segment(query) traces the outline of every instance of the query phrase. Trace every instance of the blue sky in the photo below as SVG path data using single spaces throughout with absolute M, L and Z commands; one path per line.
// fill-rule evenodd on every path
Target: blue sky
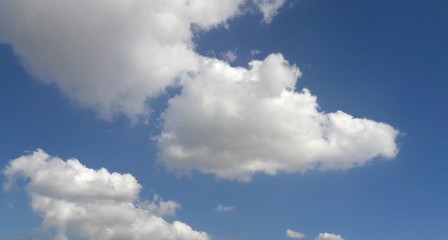
M 202 29 L 179 37 L 173 31 L 160 37 L 154 27 L 139 41 L 135 32 L 121 29 L 120 21 L 125 21 L 126 14 L 107 33 L 128 34 L 121 44 L 142 44 L 140 51 L 147 50 L 151 54 L 141 56 L 150 72 L 133 68 L 139 62 L 125 54 L 134 49 L 108 49 L 117 46 L 101 38 L 104 25 L 98 24 L 65 32 L 60 29 L 85 21 L 75 12 L 65 16 L 63 7 L 41 6 L 34 11 L 36 15 L 57 11 L 53 17 L 65 17 L 60 26 L 47 27 L 45 21 L 28 22 L 23 10 L 5 0 L 0 2 L 0 29 L 0 156 L 2 169 L 7 169 L 11 161 L 40 149 L 53 156 L 63 159 L 76 158 L 88 169 L 106 168 L 109 172 L 130 173 L 143 188 L 131 203 L 174 201 L 182 207 L 174 213 L 162 216 L 169 224 L 177 220 L 187 224 L 195 231 L 202 231 L 216 239 L 288 239 L 287 228 L 305 234 L 304 239 L 388 240 L 403 239 L 409 240 L 440 238 L 448 225 L 448 180 L 446 112 L 448 84 L 446 80 L 448 73 L 448 1 L 421 1 L 289 0 L 282 5 L 269 23 L 260 11 L 263 1 L 248 2 L 224 12 L 224 7 L 213 10 L 221 19 L 214 21 L 200 10 L 190 24 L 203 24 Z M 316 120 L 340 110 L 356 118 L 369 119 L 362 123 L 374 130 L 359 133 L 366 139 L 347 138 L 346 148 L 353 149 L 340 156 L 322 147 L 320 158 L 309 158 L 310 166 L 290 156 L 306 159 L 312 148 L 300 147 L 315 138 L 298 138 L 277 130 L 295 120 L 301 120 L 294 126 L 301 131 L 315 125 L 300 125 L 308 120 L 307 115 L 280 115 L 271 119 L 272 113 L 282 114 L 283 105 L 263 113 L 255 110 L 262 98 L 252 98 L 249 90 L 219 76 L 229 74 L 260 77 L 280 72 L 280 77 L 268 80 L 274 83 L 292 75 L 297 67 L 303 76 L 284 84 L 296 84 L 291 94 L 299 97 L 303 88 L 309 89 L 321 108 Z M 31 194 L 46 195 L 32 187 L 33 175 L 20 177 L 19 169 L 8 168 L 19 178 L 13 188 L 0 192 L 0 239 L 53 239 L 53 234 L 59 230 L 56 223 L 48 230 L 37 230 L 50 209 L 33 210 Z M 230 117 L 221 122 L 221 112 L 233 107 L 233 99 L 256 103 L 235 107 L 244 109 L 242 120 L 258 115 L 264 127 L 245 129 Z M 130 88 L 121 93 L 136 72 L 146 76 L 153 91 Z M 166 60 L 168 53 L 152 50 L 155 45 L 172 46 L 170 41 L 188 45 L 175 53 L 185 55 Z M 219 97 L 211 108 L 196 112 L 195 98 L 208 98 L 210 92 Z M 218 157 L 228 153 L 227 145 L 208 138 L 242 142 L 246 148 L 231 144 L 233 157 L 227 161 Z M 236 129 L 264 138 L 254 143 L 221 129 Z M 69 226 L 68 239 L 98 239 Z M 240 163 L 254 164 L 249 159 L 255 155 L 264 165 L 253 172 L 247 171 Z M 181 146 L 194 156 L 183 158 L 169 154 L 172 146 Z M 117 63 L 101 57 L 116 54 L 123 57 L 120 67 L 106 65 Z M 180 140 L 159 140 L 162 133 L 175 134 Z M 173 75 L 151 75 L 160 70 L 160 62 Z M 58 195 L 58 201 L 72 201 L 82 207 L 84 202 Z M 165 79 L 158 94 L 151 80 Z M 248 66 L 248 62 L 259 59 L 260 70 Z M 219 205 L 234 207 L 228 212 L 215 211 Z M 395 136 L 392 130 L 374 124 L 383 122 L 400 133 Z M 224 61 L 227 51 L 233 52 L 237 59 Z M 143 97 L 143 109 L 138 99 L 126 98 L 127 94 Z M 103 51 L 82 50 L 83 46 L 95 46 Z M 213 150 L 206 154 L 195 154 L 202 147 Z M 334 234 L 333 238 L 315 237 L 324 232 Z M 107 90 L 119 92 L 119 98 L 109 97 Z M 269 159 L 265 158 L 263 149 L 273 149 Z M 40 184 L 52 194 L 60 190 Z M 271 53 L 280 53 L 288 64 L 277 58 Z M 73 43 L 59 43 L 60 39 L 73 39 Z M 224 66 L 222 72 L 210 72 L 218 66 Z M 109 80 L 109 71 L 120 77 Z M 182 61 L 191 58 L 198 66 Z M 10 181 L 4 171 L 2 183 Z M 98 27 L 98 35 L 87 36 Z M 282 147 L 290 143 L 290 154 Z M 161 197 L 162 201 L 153 200 L 154 193 Z M 398 155 L 389 149 L 394 146 L 399 150 Z M 260 79 L 260 91 L 267 90 Z M 270 142 L 275 146 L 254 144 Z M 86 77 L 86 81 L 78 81 L 78 76 Z M 222 61 L 209 63 L 214 57 Z M 182 135 L 191 131 L 194 136 Z M 238 65 L 244 69 L 236 73 Z M 133 84 L 142 84 L 138 78 Z

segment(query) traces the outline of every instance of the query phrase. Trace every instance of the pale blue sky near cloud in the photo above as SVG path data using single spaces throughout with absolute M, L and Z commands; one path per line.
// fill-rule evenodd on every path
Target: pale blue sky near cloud
M 254 11 L 229 19 L 226 27 L 221 27 L 198 33 L 193 39 L 198 54 L 223 59 L 228 50 L 234 52 L 237 58 L 229 65 L 246 67 L 252 59 L 262 60 L 272 53 L 281 53 L 291 65 L 295 64 L 303 74 L 298 80 L 295 90 L 309 89 L 316 98 L 322 112 L 329 113 L 341 110 L 358 118 L 366 118 L 389 124 L 401 132 L 395 140 L 400 151 L 392 160 L 379 157 L 361 166 L 345 170 L 329 170 L 313 169 L 304 173 L 297 172 L 285 174 L 282 170 L 273 176 L 260 172 L 252 176 L 251 182 L 243 182 L 233 179 L 217 179 L 218 171 L 212 168 L 196 169 L 188 176 L 181 176 L 167 169 L 158 158 L 159 148 L 155 139 L 165 129 L 160 115 L 166 110 L 168 99 L 180 95 L 180 87 L 147 103 L 153 110 L 147 122 L 141 121 L 134 123 L 127 117 L 120 114 L 110 120 L 103 119 L 94 108 L 85 107 L 65 95 L 56 84 L 44 85 L 24 69 L 20 58 L 8 44 L 0 44 L 0 163 L 3 170 L 12 160 L 41 148 L 50 155 L 65 159 L 76 158 L 87 167 L 93 169 L 106 168 L 110 172 L 131 173 L 142 187 L 139 197 L 141 201 L 152 201 L 154 194 L 181 204 L 174 216 L 164 217 L 169 223 L 178 220 L 187 224 L 195 230 L 205 232 L 217 239 L 269 240 L 274 239 L 288 239 L 285 231 L 289 229 L 306 234 L 305 239 L 315 239 L 318 234 L 326 232 L 339 234 L 347 240 L 401 239 L 412 240 L 440 238 L 448 225 L 448 149 L 447 107 L 448 103 L 448 2 L 441 0 L 386 1 L 326 0 L 288 0 L 269 24 L 263 23 L 261 14 Z M 16 188 L 0 192 L 0 239 L 51 239 L 51 235 L 34 230 L 41 224 L 43 218 L 31 210 L 30 198 L 25 187 L 28 182 L 19 180 Z M 234 207 L 233 211 L 221 212 L 215 211 L 220 205 Z M 252 55 L 251 50 L 259 50 L 258 54 Z M 2 174 L 2 184 L 8 180 Z

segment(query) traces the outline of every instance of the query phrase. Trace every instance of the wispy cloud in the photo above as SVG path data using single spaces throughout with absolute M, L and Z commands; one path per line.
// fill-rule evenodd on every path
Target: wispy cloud
M 251 51 L 250 49 L 250 54 L 253 56 L 257 55 L 261 53 L 261 51 L 257 49 L 252 49 Z
M 217 212 L 230 212 L 235 210 L 235 207 L 233 206 L 226 206 L 221 204 L 219 205 L 214 209 L 216 213 Z
M 230 63 L 235 61 L 236 60 L 238 56 L 237 57 L 236 51 L 232 51 L 230 50 L 226 52 L 223 55 L 224 59 L 228 62 L 230 62 Z
M 263 22 L 266 23 L 270 23 L 273 19 L 278 13 L 278 10 L 285 4 L 286 0 L 254 0 L 252 1 L 256 4 L 263 15 Z

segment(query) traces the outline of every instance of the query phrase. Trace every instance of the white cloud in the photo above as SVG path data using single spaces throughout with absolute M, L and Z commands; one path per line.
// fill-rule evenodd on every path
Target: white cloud
M 274 17 L 278 14 L 278 9 L 282 7 L 286 1 L 287 0 L 253 0 L 253 1 L 257 6 L 262 13 L 263 15 L 263 22 L 268 23 L 270 23 Z
M 223 55 L 224 59 L 229 62 L 234 62 L 237 58 L 238 57 L 236 53 L 236 51 L 230 51 L 230 50 L 226 52 Z
M 227 212 L 234 211 L 235 207 L 233 206 L 226 206 L 221 204 L 219 205 L 215 208 L 216 213 L 217 212 Z
M 161 94 L 167 86 L 179 84 L 182 88 L 182 92 L 169 101 L 169 107 L 163 115 L 164 123 L 162 133 L 158 140 L 160 151 L 159 160 L 172 170 L 186 173 L 195 170 L 214 174 L 221 178 L 249 180 L 254 173 L 276 174 L 280 172 L 304 172 L 311 169 L 346 169 L 361 165 L 378 156 L 392 158 L 398 151 L 394 140 L 398 132 L 389 125 L 366 119 L 355 118 L 343 112 L 325 113 L 319 110 L 315 97 L 306 88 L 301 92 L 294 91 L 297 78 L 300 74 L 298 68 L 290 65 L 278 54 L 271 55 L 263 61 L 252 61 L 249 68 L 234 68 L 225 62 L 201 56 L 194 51 L 193 29 L 203 31 L 225 23 L 228 19 L 237 15 L 244 0 L 149 0 L 134 0 L 130 1 L 108 0 L 89 1 L 85 0 L 49 0 L 42 2 L 19 0 L 12 1 L 0 0 L 0 42 L 10 44 L 29 72 L 43 82 L 56 85 L 70 98 L 79 104 L 96 110 L 107 119 L 119 113 L 134 119 L 139 116 L 147 116 L 150 110 L 144 105 L 148 100 Z M 252 0 L 264 15 L 264 22 L 270 22 L 285 0 Z M 229 54 L 228 61 L 236 57 Z
M 305 234 L 295 231 L 288 229 L 286 231 L 286 235 L 290 238 L 301 239 L 305 237 Z
M 252 49 L 251 51 L 250 49 L 250 54 L 253 56 L 257 55 L 261 53 L 261 51 L 257 49 Z
M 177 209 L 178 211 L 181 207 L 177 202 L 171 201 L 162 201 L 162 199 L 159 195 L 155 195 L 153 199 L 154 200 L 150 202 L 146 201 L 140 204 L 139 206 L 145 210 L 149 211 L 151 214 L 162 217 L 163 216 L 175 216 Z
M 188 73 L 197 71 L 199 56 L 195 51 L 192 39 L 193 30 L 206 31 L 219 25 L 225 25 L 228 19 L 240 14 L 240 7 L 249 0 L 134 0 L 130 1 L 108 0 L 89 1 L 85 0 L 49 0 L 42 2 L 19 0 L 12 1 L 0 0 L 0 43 L 10 44 L 29 73 L 42 82 L 55 85 L 67 96 L 79 105 L 96 110 L 103 117 L 109 119 L 118 114 L 123 114 L 132 119 L 142 116 L 147 117 L 150 111 L 144 103 L 163 93 L 166 87 L 177 84 L 177 79 Z M 283 3 L 283 1 L 254 0 L 263 15 L 265 22 L 269 22 Z M 236 55 L 229 51 L 226 60 L 233 61 Z
M 398 152 L 395 142 L 398 131 L 386 124 L 362 118 L 355 118 L 343 112 L 327 113 L 320 111 L 315 97 L 306 88 L 301 92 L 294 92 L 297 77 L 301 75 L 297 67 L 289 65 L 280 54 L 272 54 L 263 61 L 251 61 L 249 69 L 232 67 L 223 61 L 205 59 L 198 74 L 185 82 L 181 94 L 171 99 L 168 107 L 163 115 L 164 127 L 158 142 L 160 150 L 159 159 L 168 169 L 180 172 L 189 172 L 193 170 L 214 174 L 219 178 L 235 179 L 249 181 L 254 173 L 265 173 L 273 176 L 279 172 L 303 172 L 313 169 L 327 170 L 332 169 L 347 169 L 364 164 L 377 156 L 393 158 Z
M 17 178 L 24 178 L 30 180 L 26 188 L 31 198 L 31 208 L 43 217 L 42 229 L 56 229 L 57 233 L 54 239 L 59 240 L 65 240 L 72 236 L 84 239 L 164 239 L 168 240 L 189 239 L 193 240 L 204 239 L 210 239 L 206 233 L 194 231 L 187 224 L 177 221 L 170 223 L 161 218 L 162 215 L 172 215 L 180 205 L 170 201 L 164 203 L 157 195 L 154 203 L 142 204 L 136 201 L 141 187 L 134 177 L 130 174 L 110 173 L 104 168 L 97 170 L 90 169 L 83 165 L 76 159 L 63 160 L 59 158 L 50 156 L 40 149 L 31 154 L 23 156 L 11 161 L 4 171 L 8 181 L 5 185 L 6 190 L 10 188 Z
M 196 25 L 197 29 L 206 30 L 221 24 L 238 13 L 238 8 L 245 0 L 180 0 L 134 0 L 130 1 L 108 0 L 89 1 L 85 0 L 69 0 L 65 1 L 53 0 L 30 2 L 26 0 L 5 1 L 0 0 L 0 43 L 10 44 L 28 71 L 42 82 L 56 85 L 71 99 L 81 105 L 97 110 L 103 117 L 108 118 L 121 113 L 131 118 L 147 115 L 149 111 L 145 105 L 147 100 L 162 93 L 166 87 L 176 83 L 176 79 L 187 72 L 197 70 L 198 56 L 193 49 L 191 25 Z
M 341 235 L 330 233 L 320 233 L 316 238 L 316 240 L 344 240 L 344 239 Z

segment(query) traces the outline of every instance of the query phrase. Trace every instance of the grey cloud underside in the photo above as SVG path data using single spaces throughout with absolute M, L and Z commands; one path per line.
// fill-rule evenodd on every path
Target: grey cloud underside
M 73 237 L 92 240 L 136 239 L 185 240 L 207 240 L 211 238 L 204 232 L 193 231 L 187 224 L 177 221 L 170 223 L 161 218 L 167 215 L 172 216 L 179 207 L 177 203 L 170 201 L 162 201 L 157 195 L 153 202 L 138 202 L 138 196 L 141 186 L 131 174 L 110 173 L 105 169 L 94 170 L 88 168 L 75 159 L 70 159 L 66 161 L 56 157 L 51 157 L 42 150 L 38 150 L 31 154 L 12 160 L 4 171 L 5 176 L 9 179 L 4 188 L 9 189 L 18 178 L 28 179 L 27 191 L 31 198 L 31 208 L 43 218 L 42 229 L 55 228 L 57 232 L 53 239 L 58 240 L 65 240 Z
M 67 96 L 78 104 L 97 111 L 102 117 L 111 119 L 116 115 L 123 114 L 132 119 L 147 117 L 150 111 L 145 103 L 158 96 L 169 86 L 179 86 L 182 90 L 180 94 L 170 99 L 168 107 L 162 115 L 163 123 L 162 134 L 156 138 L 159 149 L 159 162 L 172 171 L 184 173 L 195 171 L 213 174 L 220 178 L 248 181 L 256 172 L 274 175 L 280 172 L 303 172 L 313 169 L 346 169 L 362 165 L 376 157 L 393 158 L 398 151 L 395 141 L 398 131 L 388 124 L 352 116 L 342 111 L 326 113 L 319 109 L 316 98 L 306 89 L 296 93 L 295 88 L 300 72 L 297 67 L 288 63 L 281 54 L 272 54 L 262 61 L 251 61 L 248 68 L 232 67 L 226 62 L 202 56 L 195 52 L 192 27 L 204 31 L 226 24 L 227 20 L 241 14 L 241 8 L 246 0 L 149 0 L 113 1 L 105 0 L 92 1 L 82 0 L 57 1 L 0 0 L 0 42 L 10 44 L 28 71 L 39 81 L 55 85 Z M 263 14 L 264 22 L 269 23 L 286 1 L 280 0 L 251 0 Z

